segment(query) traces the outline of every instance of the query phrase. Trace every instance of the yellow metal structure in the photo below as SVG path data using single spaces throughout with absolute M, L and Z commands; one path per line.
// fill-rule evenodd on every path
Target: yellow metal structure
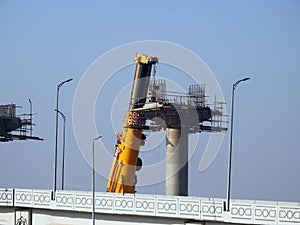
M 140 167 L 139 163 L 141 162 L 138 157 L 140 145 L 141 145 L 145 136 L 142 133 L 143 126 L 145 125 L 145 121 L 139 113 L 132 110 L 143 107 L 145 103 L 151 74 L 152 65 L 158 63 L 158 58 L 136 53 L 135 58 L 136 65 L 135 74 L 132 90 L 129 110 L 125 118 L 123 131 L 121 134 L 117 133 L 117 141 L 115 154 L 107 186 L 107 192 L 128 193 L 135 193 L 136 176 L 136 172 Z

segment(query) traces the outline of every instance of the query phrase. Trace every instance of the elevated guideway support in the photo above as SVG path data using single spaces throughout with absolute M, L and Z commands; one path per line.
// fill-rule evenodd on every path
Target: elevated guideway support
M 146 121 L 151 121 L 150 125 L 142 127 L 143 129 L 153 131 L 164 129 L 166 133 L 166 195 L 183 196 L 188 196 L 188 139 L 188 135 L 203 132 L 224 132 L 227 130 L 222 119 L 225 116 L 222 108 L 213 108 L 209 107 L 205 100 L 205 86 L 196 84 L 189 87 L 189 93 L 182 95 L 174 95 L 168 96 L 166 90 L 166 84 L 164 80 L 154 80 L 150 83 L 148 101 L 143 107 L 135 109 L 134 111 L 139 113 Z
M 166 131 L 166 195 L 183 196 L 188 196 L 188 131 L 183 128 L 167 128 Z

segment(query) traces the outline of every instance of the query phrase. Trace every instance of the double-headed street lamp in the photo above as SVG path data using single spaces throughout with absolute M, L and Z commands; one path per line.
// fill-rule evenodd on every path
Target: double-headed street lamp
M 233 124 L 234 106 L 234 98 L 235 90 L 239 83 L 242 82 L 249 80 L 250 78 L 247 77 L 239 80 L 233 84 L 232 90 L 232 94 L 231 111 L 231 118 L 230 135 L 230 140 L 229 151 L 228 168 L 227 193 L 227 206 L 225 207 L 225 211 L 229 211 L 230 209 L 230 197 L 231 179 L 231 171 L 232 153 L 232 148 L 233 130 Z
M 74 79 L 70 78 L 62 82 L 57 85 L 56 105 L 56 110 L 55 108 L 56 114 L 56 123 L 55 138 L 54 155 L 54 178 L 53 187 L 52 200 L 56 199 L 55 198 L 55 194 L 57 189 L 57 148 L 58 130 L 58 118 L 59 108 L 58 110 L 59 102 L 59 93 L 60 89 L 63 85 L 64 84 L 73 80 Z
M 92 144 L 92 224 L 95 225 L 95 156 L 94 145 L 95 141 L 103 137 L 101 136 L 97 136 L 99 137 L 94 138 Z

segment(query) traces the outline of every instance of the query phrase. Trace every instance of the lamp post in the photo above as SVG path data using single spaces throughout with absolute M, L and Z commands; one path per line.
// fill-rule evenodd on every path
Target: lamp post
M 95 141 L 103 137 L 101 136 L 99 136 L 93 139 L 92 148 L 92 224 L 95 225 L 95 157 L 94 159 L 95 155 L 94 146 Z
M 247 77 L 239 80 L 233 84 L 232 90 L 232 94 L 231 111 L 231 118 L 230 135 L 230 140 L 229 151 L 228 168 L 227 193 L 227 206 L 225 207 L 225 211 L 229 211 L 230 209 L 230 199 L 231 181 L 231 172 L 232 154 L 232 148 L 233 130 L 233 125 L 234 107 L 234 98 L 235 90 L 239 83 L 242 82 L 249 80 L 250 78 Z
M 55 138 L 54 155 L 54 180 L 53 185 L 52 200 L 56 199 L 55 198 L 55 195 L 57 187 L 56 181 L 57 179 L 57 148 L 58 130 L 58 115 L 59 91 L 63 84 L 64 84 L 73 80 L 74 79 L 70 78 L 62 82 L 57 85 L 56 105 L 56 121 Z
M 66 128 L 65 130 L 66 124 L 66 117 L 62 112 L 58 110 L 58 113 L 62 116 L 64 124 L 63 122 L 63 149 L 62 164 L 62 175 L 61 180 L 62 178 L 61 185 L 62 185 L 61 189 L 64 190 L 64 172 L 65 156 L 65 138 Z

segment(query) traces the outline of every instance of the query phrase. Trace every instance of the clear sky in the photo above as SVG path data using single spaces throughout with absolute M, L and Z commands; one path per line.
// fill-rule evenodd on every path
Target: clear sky
M 230 112 L 231 88 L 235 81 L 249 75 L 251 80 L 239 85 L 236 95 L 232 179 L 232 198 L 295 201 L 300 201 L 300 144 L 299 131 L 300 119 L 299 115 L 300 107 L 298 88 L 300 81 L 300 2 L 296 0 L 200 1 L 78 1 L 20 1 L 0 0 L 0 104 L 15 103 L 24 107 L 17 111 L 21 114 L 29 111 L 28 98 L 32 99 L 34 111 L 38 113 L 34 118 L 35 126 L 34 134 L 44 138 L 44 142 L 32 141 L 16 141 L 8 143 L 0 143 L 0 188 L 24 188 L 51 189 L 53 184 L 53 157 L 55 126 L 55 117 L 56 85 L 71 76 L 74 80 L 70 83 L 65 84 L 61 90 L 60 109 L 67 117 L 67 139 L 65 177 L 65 188 L 72 190 L 91 190 L 91 168 L 83 158 L 77 146 L 73 132 L 72 119 L 72 106 L 76 88 L 85 71 L 93 61 L 111 49 L 130 42 L 146 40 L 159 40 L 173 42 L 189 49 L 201 57 L 214 73 L 222 89 L 227 105 L 227 111 Z M 229 132 L 227 132 L 219 153 L 211 166 L 203 172 L 197 170 L 209 134 L 200 134 L 199 143 L 203 141 L 204 147 L 199 147 L 191 159 L 189 167 L 190 172 L 189 195 L 208 197 L 226 197 L 228 145 Z M 113 78 L 99 98 L 96 113 L 96 121 L 99 133 L 103 135 L 103 142 L 113 155 L 115 140 L 113 127 L 104 127 L 100 124 L 111 119 L 106 117 L 112 108 L 105 107 L 112 95 L 132 81 L 134 70 L 132 66 L 118 72 L 114 82 Z M 150 186 L 137 188 L 139 193 L 164 194 L 164 184 L 160 183 Z M 145 162 L 164 156 L 164 148 L 160 147 L 149 159 L 144 154 Z M 97 175 L 97 191 L 105 191 L 106 180 Z M 58 190 L 60 186 L 61 152 L 61 137 L 59 143 L 59 163 Z M 120 108 L 119 118 L 123 118 L 126 109 Z M 173 71 L 162 67 L 161 72 L 167 73 Z M 101 163 L 101 158 L 96 159 Z

